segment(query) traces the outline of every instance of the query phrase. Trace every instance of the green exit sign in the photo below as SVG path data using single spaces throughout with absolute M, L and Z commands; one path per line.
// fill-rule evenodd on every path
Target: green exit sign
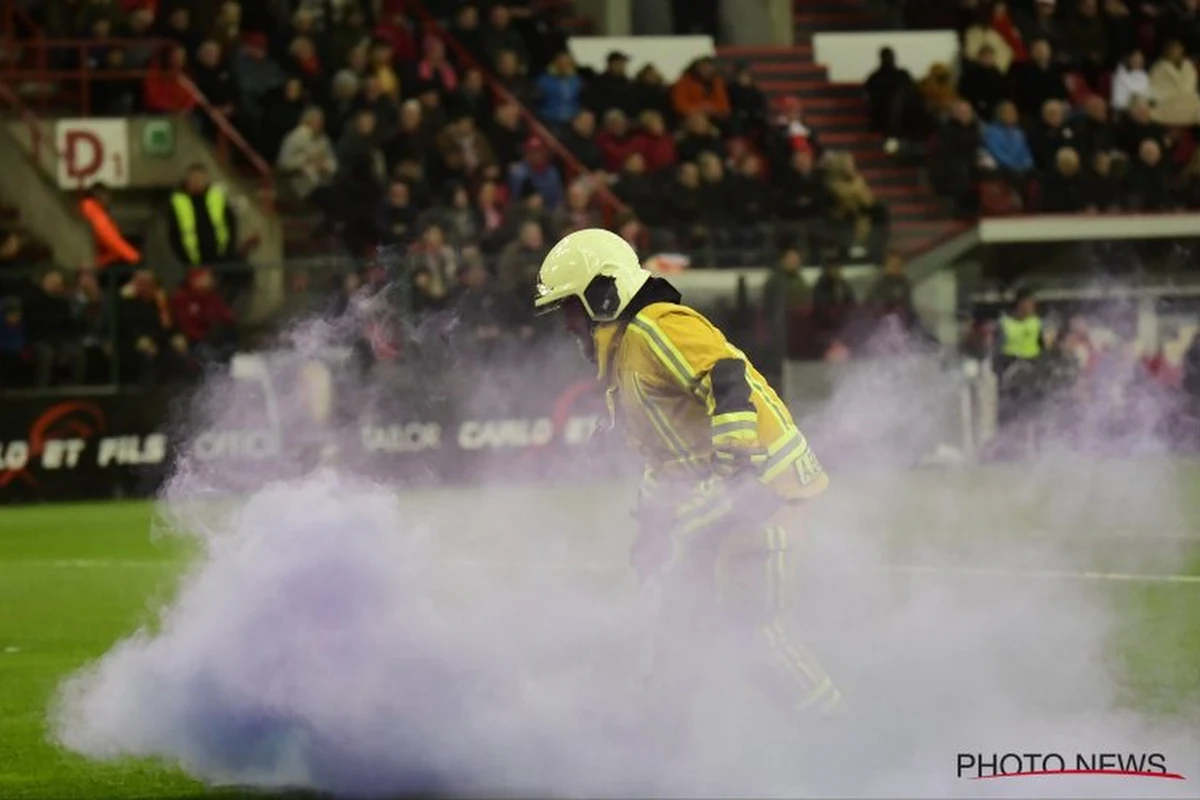
M 175 151 L 175 139 L 173 123 L 169 120 L 149 120 L 144 126 L 142 132 L 142 148 L 145 155 L 155 157 L 170 157 Z

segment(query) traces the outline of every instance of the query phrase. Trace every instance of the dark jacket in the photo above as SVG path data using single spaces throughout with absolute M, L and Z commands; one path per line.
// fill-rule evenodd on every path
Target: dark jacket
M 146 338 L 161 346 L 164 342 L 169 331 L 163 323 L 159 301 L 154 297 L 131 296 L 122 298 L 119 304 L 117 314 L 118 320 L 117 329 L 122 349 L 130 352 L 139 339 Z
M 528 139 L 529 134 L 524 124 L 520 122 L 515 129 L 504 127 L 493 122 L 487 128 L 486 135 L 496 157 L 498 163 L 505 165 L 519 161 L 522 156 L 522 144 Z
M 1053 170 L 1056 155 L 1059 149 L 1066 147 L 1077 147 L 1076 133 L 1070 126 L 1051 127 L 1040 121 L 1033 126 L 1028 138 L 1032 155 L 1037 169 L 1043 171 Z
M 627 76 L 617 76 L 606 71 L 596 74 L 587 85 L 584 95 L 584 106 L 599 116 L 612 109 L 619 109 L 629 117 L 634 117 L 640 112 L 637 93 L 633 81 Z
M 731 221 L 730 214 L 732 207 L 728 193 L 729 189 L 728 179 L 724 177 L 716 181 L 702 180 L 700 188 L 701 204 L 701 217 L 705 224 L 711 227 L 727 227 Z
M 1139 160 L 1135 160 L 1129 165 L 1126 179 L 1124 197 L 1127 207 L 1132 211 L 1164 211 L 1175 207 L 1176 203 L 1169 186 L 1168 175 L 1165 164 L 1161 163 L 1152 167 Z
M 774 211 L 766 182 L 746 175 L 734 174 L 726 179 L 726 194 L 728 202 L 728 213 L 731 219 L 745 225 L 754 225 L 769 221 Z
M 1071 176 L 1064 175 L 1056 170 L 1052 170 L 1043 178 L 1041 193 L 1041 207 L 1045 213 L 1078 213 L 1087 206 L 1087 186 L 1081 173 Z
M 1074 133 L 1074 145 L 1085 161 L 1089 160 L 1098 152 L 1109 152 L 1117 148 L 1114 127 L 1107 121 L 1099 121 L 1086 117 L 1073 122 L 1070 126 Z
M 419 212 L 413 203 L 398 207 L 385 202 L 376 213 L 376 230 L 379 242 L 382 246 L 402 246 L 411 243 L 416 237 L 418 232 L 417 227 Z
M 728 81 L 727 88 L 731 107 L 733 131 L 744 134 L 765 129 L 768 124 L 768 103 L 765 94 L 755 85 L 744 85 L 736 81 Z
M 73 315 L 69 297 L 65 294 L 54 296 L 48 294 L 39 287 L 35 287 L 25 300 L 23 313 L 27 340 L 32 343 L 56 344 L 73 338 L 80 332 Z
M 701 223 L 703 219 L 705 204 L 702 188 L 689 188 L 675 180 L 666 191 L 665 196 L 668 219 L 678 227 L 690 227 Z
M 668 222 L 667 215 L 663 206 L 661 182 L 653 176 L 642 174 L 621 173 L 613 188 L 614 194 L 637 215 L 642 222 L 648 225 L 664 224 Z
M 849 323 L 858 302 L 849 283 L 844 278 L 834 279 L 823 273 L 813 286 L 813 320 L 817 330 L 829 336 L 835 337 L 843 331 Z
M 603 161 L 603 157 L 595 136 L 589 137 L 582 136 L 573 129 L 568 127 L 559 137 L 560 143 L 579 160 L 584 167 L 589 170 L 597 170 L 601 168 Z
M 1008 87 L 1004 74 L 995 66 L 987 67 L 971 62 L 967 62 L 959 82 L 958 89 L 960 96 L 971 104 L 979 118 L 986 121 L 992 120 L 997 107 L 1007 96 Z
M 1099 211 L 1115 210 L 1122 207 L 1121 196 L 1121 185 L 1113 174 L 1103 175 L 1089 169 L 1084 176 L 1084 193 L 1086 206 L 1094 207 Z
M 685 134 L 678 139 L 676 147 L 678 162 L 696 162 L 700 155 L 708 151 L 720 157 L 723 153 L 723 141 L 717 136 L 694 136 Z
M 819 173 L 814 170 L 806 175 L 790 168 L 773 181 L 776 191 L 774 199 L 775 211 L 780 219 L 786 221 L 804 221 L 823 214 L 828 207 L 828 197 L 824 182 Z
M 982 144 L 982 136 L 979 124 L 975 120 L 965 125 L 952 118 L 941 125 L 937 133 L 935 156 L 930 165 L 931 180 L 935 188 L 943 194 L 955 194 L 962 192 L 974 173 L 976 163 Z
M 1058 65 L 1052 64 L 1044 69 L 1032 61 L 1015 63 L 1009 70 L 1013 86 L 1013 98 L 1020 112 L 1027 117 L 1039 117 L 1043 103 L 1049 99 L 1067 100 L 1068 94 L 1062 72 Z
M 643 82 L 635 82 L 632 95 L 636 109 L 639 114 L 646 111 L 658 111 L 669 123 L 675 116 L 670 102 L 669 89 L 664 86 L 657 86 Z
M 221 64 L 211 68 L 198 63 L 192 70 L 192 79 L 196 86 L 213 107 L 219 107 L 229 105 L 236 106 L 239 101 L 239 94 L 237 84 L 232 71 L 228 66 Z
M 1135 157 L 1142 141 L 1150 139 L 1158 143 L 1164 154 L 1170 151 L 1166 139 L 1166 129 L 1157 123 L 1151 122 L 1143 125 L 1126 116 L 1116 125 L 1114 133 L 1116 146 L 1131 157 Z
M 871 288 L 867 301 L 872 311 L 879 315 L 898 314 L 908 323 L 915 319 L 915 311 L 913 301 L 911 280 L 904 274 L 882 274 Z

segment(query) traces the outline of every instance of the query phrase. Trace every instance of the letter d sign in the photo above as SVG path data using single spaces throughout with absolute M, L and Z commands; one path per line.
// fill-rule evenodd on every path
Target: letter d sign
M 58 158 L 57 180 L 60 187 L 66 189 L 79 189 L 101 182 L 111 186 L 120 187 L 129 185 L 128 128 L 125 120 L 66 119 L 57 121 L 55 128 L 56 150 Z

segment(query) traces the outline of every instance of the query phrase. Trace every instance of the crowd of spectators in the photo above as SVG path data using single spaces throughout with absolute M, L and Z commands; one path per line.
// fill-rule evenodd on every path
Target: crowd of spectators
M 1027 212 L 1062 213 L 1158 212 L 1200 207 L 1200 158 L 1196 146 L 1200 120 L 1200 104 L 1194 60 L 1200 53 L 1200 4 L 1194 0 L 1018 0 L 1004 1 L 961 0 L 962 51 L 958 74 L 938 104 L 925 107 L 938 121 L 930 169 L 933 185 L 965 215 Z
M 323 233 L 366 266 L 340 282 L 334 295 L 345 298 L 351 288 L 405 275 L 406 300 L 417 313 L 464 307 L 485 317 L 483 339 L 499 328 L 506 340 L 534 337 L 541 330 L 526 310 L 538 264 L 556 238 L 580 228 L 605 224 L 643 253 L 682 252 L 694 266 L 743 266 L 795 250 L 809 261 L 883 258 L 889 215 L 847 153 L 825 149 L 797 97 L 771 108 L 745 63 L 725 69 L 712 58 L 700 58 L 676 79 L 647 64 L 631 75 L 629 55 L 614 51 L 599 71 L 576 64 L 553 17 L 526 0 L 424 3 L 440 23 L 431 27 L 395 0 L 295 0 L 283 2 L 144 0 L 39 0 L 29 10 L 49 37 L 92 39 L 93 46 L 50 52 L 54 63 L 92 70 L 88 99 L 90 114 L 193 113 L 202 130 L 215 136 L 214 123 L 179 77 L 183 74 L 274 168 L 282 211 L 315 211 Z M 22 384 L 99 379 L 115 364 L 126 380 L 181 375 L 221 351 L 239 291 L 225 267 L 245 257 L 236 215 L 200 170 L 192 170 L 165 205 L 172 251 L 190 275 L 172 294 L 142 263 L 139 236 L 123 234 L 107 215 L 108 191 L 98 185 L 84 197 L 79 208 L 95 233 L 99 271 L 45 270 L 18 291 L 6 291 L 5 357 Z M 46 302 L 56 309 L 56 331 L 77 331 L 91 284 L 102 286 L 106 308 L 80 355 L 57 339 L 47 347 L 28 310 Z M 104 78 L 105 70 L 145 70 L 144 79 Z M 203 308 L 204 325 L 189 324 L 188 308 Z M 152 297 L 162 314 L 149 314 Z M 194 303 L 173 298 L 204 295 Z
M 643 248 L 696 250 L 700 263 L 734 263 L 741 256 L 776 248 L 764 225 L 834 219 L 842 223 L 818 245 L 857 256 L 872 248 L 878 258 L 886 224 L 880 203 L 864 201 L 860 186 L 846 189 L 844 159 L 839 158 L 826 183 L 821 162 L 813 196 L 799 200 L 768 189 L 767 179 L 789 173 L 795 152 L 821 157 L 817 134 L 805 125 L 799 101 L 771 110 L 747 65 L 738 65 L 725 76 L 712 58 L 701 58 L 676 80 L 648 64 L 631 76 L 628 55 L 614 51 L 600 72 L 576 66 L 552 20 L 523 0 L 425 4 L 443 20 L 439 31 L 420 24 L 395 1 L 293 2 L 287 20 L 270 16 L 281 4 L 149 2 L 73 3 L 44 0 L 34 8 L 48 31 L 97 40 L 87 52 L 92 67 L 123 65 L 151 70 L 140 86 L 125 80 L 93 80 L 93 113 L 192 111 L 197 100 L 174 79 L 182 72 L 277 170 L 292 198 L 317 207 L 356 254 L 393 237 L 378 224 L 361 222 L 387 216 L 392 182 L 403 181 L 422 222 L 440 217 L 461 184 L 476 215 L 489 218 L 491 250 L 518 232 L 527 194 L 539 194 L 548 219 L 565 204 L 568 181 L 582 184 L 588 207 Z M 489 89 L 490 77 L 537 116 L 583 168 L 578 174 L 524 123 L 519 109 Z M 118 46 L 115 40 L 151 36 L 168 43 L 159 49 Z M 614 220 L 612 194 L 628 211 Z M 865 218 L 881 231 L 872 239 L 862 228 Z M 543 232 L 551 240 L 563 231 L 547 225 Z
M 859 297 L 844 273 L 841 263 L 831 258 L 825 261 L 815 282 L 810 284 L 804 276 L 802 252 L 793 247 L 784 250 L 775 268 L 763 288 L 764 336 L 774 363 L 778 356 L 802 360 L 821 360 L 834 363 L 861 356 L 871 357 L 913 352 L 936 345 L 936 339 L 922 324 L 914 303 L 912 286 L 903 257 L 895 252 L 887 254 L 879 274 L 863 297 Z
M 141 268 L 119 277 L 94 268 L 67 271 L 45 267 L 32 274 L 22 287 L 0 298 L 4 316 L 0 321 L 0 389 L 119 383 L 144 386 L 168 384 L 198 377 L 206 364 L 219 362 L 231 355 L 236 344 L 236 317 L 217 287 L 213 272 L 206 268 L 192 269 L 183 283 L 170 294 L 161 288 L 152 270 Z
M 152 268 L 142 257 L 140 237 L 123 232 L 108 212 L 112 193 L 100 183 L 81 193 L 78 209 L 94 235 L 96 263 L 70 270 L 53 266 L 49 249 L 24 241 L 19 232 L 4 232 L 0 256 L 0 303 L 5 313 L 0 325 L 0 389 L 118 383 L 153 385 L 183 381 L 200 375 L 207 365 L 222 363 L 232 355 L 240 341 L 235 307 L 250 284 L 250 271 L 243 259 L 243 247 L 256 241 L 253 235 L 239 238 L 237 217 L 220 187 L 213 185 L 205 168 L 192 166 L 160 211 L 167 221 L 167 240 L 185 276 L 172 287 L 165 287 L 164 270 Z

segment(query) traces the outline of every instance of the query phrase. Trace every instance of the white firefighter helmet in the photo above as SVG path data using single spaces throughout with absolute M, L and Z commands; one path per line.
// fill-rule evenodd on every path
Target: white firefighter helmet
M 636 252 L 623 238 L 607 230 L 592 228 L 571 233 L 558 242 L 545 258 L 539 272 L 534 306 L 542 313 L 554 310 L 572 298 L 578 299 L 590 319 L 597 322 L 608 322 L 616 320 L 651 276 L 641 265 Z

